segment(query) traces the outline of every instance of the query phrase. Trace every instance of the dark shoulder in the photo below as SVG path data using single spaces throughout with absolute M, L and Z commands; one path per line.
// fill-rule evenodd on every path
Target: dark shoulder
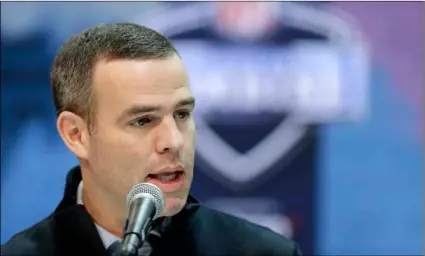
M 224 242 L 222 244 L 216 246 L 230 246 L 239 251 L 240 255 L 301 255 L 301 253 L 297 243 L 267 228 L 237 217 L 204 206 L 198 205 L 197 207 L 195 216 L 196 220 L 195 229 L 200 228 Z
M 45 243 L 41 240 L 47 240 L 50 236 L 49 228 L 50 216 L 32 226 L 16 234 L 7 241 L 6 243 L 1 246 L 1 255 L 41 255 L 44 253 L 41 249 L 41 245 Z

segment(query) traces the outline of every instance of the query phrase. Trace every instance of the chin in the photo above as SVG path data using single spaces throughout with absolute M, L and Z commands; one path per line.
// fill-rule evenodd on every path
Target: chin
M 161 215 L 161 216 L 165 217 L 166 215 L 167 217 L 172 216 L 177 214 L 183 209 L 185 205 L 187 200 L 187 196 L 183 197 L 166 197 L 166 200 L 165 207 Z

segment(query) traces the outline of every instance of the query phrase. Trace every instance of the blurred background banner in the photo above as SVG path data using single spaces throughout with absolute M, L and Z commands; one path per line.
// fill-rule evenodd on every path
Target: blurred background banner
M 305 254 L 421 254 L 423 250 L 423 106 L 423 76 L 424 64 L 423 3 L 296 3 L 284 2 L 138 3 L 28 2 L 24 3 L 1 3 L 1 114 L 1 242 L 5 242 L 15 233 L 40 220 L 52 211 L 62 196 L 65 175 L 78 161 L 65 147 L 56 132 L 55 117 L 49 84 L 49 70 L 56 51 L 70 36 L 97 23 L 126 21 L 138 23 L 155 29 L 172 39 L 187 65 L 193 90 L 198 102 L 195 114 L 198 132 L 197 156 L 192 194 L 212 207 L 250 220 L 296 240 Z

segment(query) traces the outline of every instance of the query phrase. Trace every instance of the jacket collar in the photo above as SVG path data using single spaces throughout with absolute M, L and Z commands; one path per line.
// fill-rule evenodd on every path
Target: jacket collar
M 80 255 L 84 254 L 99 255 L 107 255 L 106 250 L 94 224 L 93 220 L 86 210 L 84 206 L 77 204 L 77 192 L 79 184 L 82 179 L 80 167 L 76 166 L 68 174 L 66 178 L 66 184 L 63 198 L 50 218 L 53 224 L 55 251 L 55 255 Z M 156 228 L 161 234 L 160 244 L 154 247 L 154 255 L 168 255 L 177 252 L 181 252 L 187 255 L 193 255 L 194 249 L 189 231 L 191 224 L 190 224 L 198 207 L 198 202 L 191 196 L 189 196 L 185 208 L 179 213 L 171 217 L 159 218 L 152 223 L 152 228 Z

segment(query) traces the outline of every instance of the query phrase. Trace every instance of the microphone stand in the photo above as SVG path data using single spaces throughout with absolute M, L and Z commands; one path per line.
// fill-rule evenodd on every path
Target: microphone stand
M 149 221 L 148 228 L 143 228 L 141 234 L 133 232 L 125 234 L 121 244 L 120 251 L 120 255 L 123 256 L 138 256 L 138 251 L 143 245 L 151 229 L 150 225 L 151 221 L 150 223 Z
M 120 253 L 121 256 L 138 256 L 138 251 L 141 247 L 143 243 L 138 235 L 139 234 L 131 233 L 125 236 L 121 244 Z

